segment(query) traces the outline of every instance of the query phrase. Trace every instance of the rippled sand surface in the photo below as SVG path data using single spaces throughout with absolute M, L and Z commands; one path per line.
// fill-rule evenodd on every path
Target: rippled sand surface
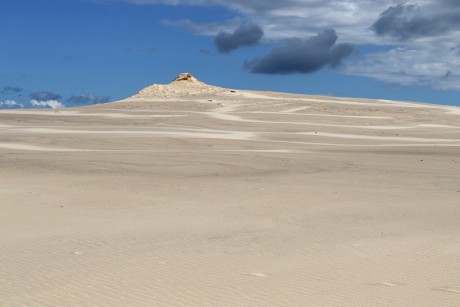
M 162 95 L 156 97 L 148 91 L 123 101 L 82 108 L 58 110 L 0 110 L 0 306 L 460 306 L 460 108 L 399 102 L 350 99 L 217 89 L 173 97 L 162 87 Z

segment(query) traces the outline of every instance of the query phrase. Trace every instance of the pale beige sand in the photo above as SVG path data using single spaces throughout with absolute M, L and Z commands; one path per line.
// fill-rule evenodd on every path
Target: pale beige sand
M 57 111 L 49 110 L 0 111 L 0 306 L 460 306 L 460 113 L 459 108 L 407 103 L 227 90 L 202 84 L 182 86 L 176 82 L 173 87 L 153 86 L 124 101 L 82 108 Z

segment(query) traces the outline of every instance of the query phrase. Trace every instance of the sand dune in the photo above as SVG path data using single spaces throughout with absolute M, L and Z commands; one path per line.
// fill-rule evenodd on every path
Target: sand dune
M 460 302 L 460 109 L 455 107 L 376 100 L 295 95 L 280 93 L 231 90 L 205 84 L 190 76 L 183 75 L 169 85 L 153 85 L 124 100 L 106 104 L 63 110 L 2 110 L 0 117 L 0 306 L 459 306 Z

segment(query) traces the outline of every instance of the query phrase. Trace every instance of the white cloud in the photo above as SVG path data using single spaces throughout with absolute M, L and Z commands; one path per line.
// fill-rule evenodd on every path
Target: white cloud
M 117 0 L 137 4 L 156 4 L 202 6 L 222 6 L 239 13 L 243 18 L 259 25 L 264 29 L 266 38 L 275 40 L 295 37 L 304 38 L 312 36 L 326 29 L 335 29 L 342 41 L 356 44 L 372 44 L 383 45 L 395 42 L 390 39 L 384 39 L 375 35 L 372 26 L 389 7 L 400 5 L 414 5 L 425 9 L 420 12 L 431 12 L 430 16 L 422 16 L 428 21 L 435 19 L 440 19 L 444 16 L 450 16 L 454 12 L 460 12 L 460 2 L 455 0 L 313 0 L 178 0 Z M 219 22 L 203 24 L 194 22 L 190 20 L 168 20 L 167 24 L 183 27 L 188 27 L 196 33 L 204 35 L 215 35 L 218 31 L 227 30 L 241 20 L 236 18 Z
M 24 105 L 13 100 L 8 100 L 4 101 L 0 101 L 0 109 L 11 109 L 20 108 L 24 108 Z
M 343 69 L 344 73 L 352 75 L 370 77 L 387 83 L 408 86 L 414 85 L 425 86 L 440 90 L 460 90 L 460 57 L 454 50 L 445 48 L 441 43 L 429 47 L 419 48 L 413 46 L 397 47 L 388 51 L 370 53 L 349 62 L 347 66 Z
M 196 23 L 188 19 L 173 20 L 165 19 L 160 22 L 165 25 L 171 26 L 178 27 L 197 35 L 203 35 L 214 36 L 220 32 L 232 32 L 236 28 L 240 26 L 242 22 L 241 18 L 237 17 L 219 22 L 203 23 Z
M 62 103 L 56 100 L 40 101 L 35 100 L 31 100 L 31 102 L 30 102 L 33 107 L 44 108 L 53 108 L 51 109 L 63 108 L 65 107 Z
M 241 19 L 226 20 L 221 23 L 204 24 L 196 23 L 190 20 L 174 21 L 168 20 L 168 24 L 181 27 L 200 35 L 215 35 L 220 31 L 233 31 L 240 21 L 258 24 L 265 31 L 265 40 L 276 41 L 294 37 L 305 38 L 310 37 L 327 29 L 335 29 L 339 38 L 338 43 L 353 43 L 359 45 L 373 45 L 379 47 L 391 47 L 389 51 L 379 51 L 362 54 L 356 59 L 350 62 L 344 72 L 348 74 L 373 78 L 385 82 L 406 86 L 421 85 L 444 90 L 460 90 L 460 52 L 451 52 L 458 46 L 460 34 L 460 23 L 456 16 L 460 16 L 460 1 L 455 0 L 281 0 L 118 0 L 138 4 L 149 4 L 221 6 L 237 12 Z M 378 34 L 371 28 L 390 7 L 413 6 L 421 10 L 410 10 L 410 14 L 393 15 L 379 26 L 386 26 Z M 428 32 L 419 29 L 429 29 L 430 25 L 441 30 Z M 399 36 L 393 31 L 402 31 Z M 417 12 L 424 13 L 419 16 Z
M 304 38 L 312 36 L 326 29 L 335 29 L 343 40 L 352 43 L 378 43 L 378 40 L 369 29 L 380 13 L 393 4 L 401 2 L 396 0 L 287 0 L 281 1 L 275 0 L 171 0 L 120 0 L 137 4 L 198 5 L 207 6 L 211 5 L 222 6 L 235 11 L 262 27 L 266 34 L 266 38 L 275 40 L 296 37 Z M 194 31 L 201 30 L 200 34 L 207 35 L 214 35 L 221 30 L 216 22 L 216 27 L 207 27 L 202 24 L 192 22 L 188 20 L 186 22 Z M 229 31 L 228 26 L 236 20 L 225 21 L 226 25 L 225 30 Z M 183 20 L 176 23 L 181 26 L 187 26 Z
M 9 109 L 30 108 L 50 108 L 54 109 L 59 108 L 65 108 L 65 106 L 60 102 L 56 100 L 40 101 L 35 100 L 31 100 L 30 103 L 22 103 L 12 100 L 7 100 L 3 101 L 0 101 L 0 109 Z

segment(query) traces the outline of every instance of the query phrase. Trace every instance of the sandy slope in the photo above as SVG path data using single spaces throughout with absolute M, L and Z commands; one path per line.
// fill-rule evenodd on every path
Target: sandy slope
M 124 101 L 76 109 L 0 111 L 0 306 L 331 306 L 460 306 L 460 113 L 458 108 L 420 104 L 229 90 L 181 80 L 170 86 L 153 86 Z

